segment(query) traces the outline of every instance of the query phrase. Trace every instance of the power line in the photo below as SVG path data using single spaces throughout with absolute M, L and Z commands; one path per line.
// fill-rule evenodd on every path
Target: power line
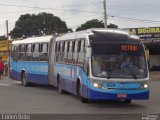
M 36 11 L 40 10 L 44 10 L 53 9 L 51 8 L 46 8 L 36 7 L 24 6 L 10 5 L 4 4 L 0 4 L 1 5 L 7 6 L 20 7 L 25 7 L 29 8 L 27 7 L 32 8 L 31 10 L 22 11 L 8 12 L 1 12 L 0 14 L 12 13 L 25 12 Z M 96 5 L 102 3 L 103 2 L 96 2 L 92 3 L 89 3 L 89 5 Z M 79 4 L 81 5 L 76 5 L 76 6 L 80 7 L 81 6 L 88 6 L 88 4 Z M 70 6 L 67 7 L 67 6 L 61 8 L 69 8 Z M 75 7 L 75 4 L 74 6 Z M 96 6 L 96 7 L 97 7 L 98 6 Z M 37 9 L 35 9 L 35 8 L 36 8 Z M 81 9 L 82 9 L 82 8 L 81 7 Z M 72 6 L 72 7 L 73 7 L 73 6 Z M 34 8 L 34 9 L 33 9 L 33 8 Z
M 63 11 L 73 11 L 73 12 L 87 12 L 87 13 L 99 13 L 102 14 L 103 12 L 95 12 L 95 11 L 79 11 L 79 10 L 65 10 L 65 9 L 60 9 L 60 8 L 42 8 L 43 7 L 19 6 L 19 5 L 8 5 L 8 4 L 0 4 L 0 5 L 3 5 L 3 6 L 26 7 L 26 8 L 34 8 L 34 9 L 39 9 L 42 10 L 43 9 L 44 10 L 44 9 L 51 9 L 51 10 L 63 10 Z M 155 21 L 151 21 L 151 20 L 143 20 L 143 21 L 155 22 Z M 29 10 L 24 12 L 29 12 L 29 11 L 32 11 L 32 10 Z M 16 13 L 16 12 L 10 12 L 10 13 Z M 90 4 L 95 4 L 95 3 L 90 3 Z M 127 19 L 132 19 L 132 18 L 127 18 Z M 98 2 L 98 3 L 102 3 L 102 2 Z M 20 12 L 20 11 L 17 11 L 17 12 Z M 140 20 L 139 18 L 138 20 Z M 97 3 L 97 2 L 96 2 Z M 34 11 L 34 10 L 33 10 Z M 113 16 L 112 17 L 113 17 Z M 156 21 L 157 22 L 157 21 Z M 159 22 L 159 21 L 158 22 Z
M 129 10 L 134 10 L 134 13 L 136 11 L 140 12 L 145 11 L 145 12 L 154 11 L 160 10 L 160 8 L 158 7 L 154 9 L 150 8 L 151 9 L 145 8 L 147 9 L 143 8 L 145 9 L 141 8 L 135 7 L 121 7 L 123 6 L 119 7 L 114 7 L 108 6 L 108 9 L 112 9 L 121 10 L 126 10 L 124 11 Z
M 111 18 L 111 20 L 116 20 L 121 21 L 125 22 L 124 21 L 133 23 L 132 22 L 138 23 L 136 22 L 143 22 L 145 24 L 149 24 L 149 22 L 138 21 L 130 20 L 123 19 L 119 18 Z M 160 23 L 152 23 L 150 24 L 155 24 L 159 25 Z
M 13 13 L 26 12 L 37 11 L 42 10 L 46 10 L 44 9 L 33 9 L 35 10 L 32 9 L 30 10 L 20 11 L 8 12 L 1 12 L 0 14 Z
M 28 8 L 32 8 L 37 9 L 35 8 L 42 9 L 48 9 L 55 10 L 66 11 L 79 12 L 93 13 L 103 13 L 101 12 L 93 11 L 89 11 L 75 10 L 70 10 L 59 8 L 48 8 L 36 7 L 26 6 L 14 5 L 4 4 L 0 4 L 2 6 L 6 6 L 19 7 Z
M 75 29 L 79 27 L 81 25 L 75 25 L 77 26 L 72 26 L 69 28 Z M 96 19 L 101 20 L 103 19 L 103 16 L 102 15 L 101 17 Z M 82 24 L 82 23 L 81 22 L 81 24 Z
M 117 2 L 113 4 L 109 3 L 108 5 L 107 3 L 108 9 L 113 9 L 128 10 L 132 10 L 140 12 L 140 10 L 143 11 L 141 10 L 146 11 L 154 11 L 152 10 L 156 11 L 155 10 L 159 10 L 159 6 L 160 4 L 153 4 L 155 5 L 150 4 L 144 5 L 146 4 L 139 4 L 135 3 L 137 4 L 127 3 L 129 4 L 117 3 Z M 154 5 L 154 9 L 153 8 Z
M 93 3 L 94 2 L 90 3 L 86 4 L 87 3 L 84 4 L 74 5 L 74 7 L 79 7 L 83 6 L 94 5 L 101 4 L 103 2 L 95 2 Z M 73 7 L 73 5 L 71 6 L 63 6 L 63 8 Z
M 160 5 L 159 3 L 157 3 L 153 4 L 153 2 L 151 3 L 147 3 L 133 2 L 115 2 L 111 1 L 113 2 L 109 2 L 107 3 L 111 5 L 112 4 L 116 5 L 114 4 L 125 5 L 138 5 L 149 6 L 153 6 Z
M 154 23 L 159 24 L 160 22 L 160 21 L 147 20 L 141 19 L 137 19 L 125 17 L 115 16 L 109 15 L 107 16 L 113 19 L 122 19 L 120 20 L 125 21 L 138 22 L 142 22 L 153 23 L 156 24 Z M 93 17 L 98 15 L 94 15 L 90 16 L 85 16 L 75 17 L 63 18 L 68 20 L 71 19 L 77 19 L 87 17 Z M 4 26 L 4 24 L 0 24 L 0 26 Z M 14 23 L 8 23 L 11 24 L 16 24 Z
M 115 18 L 113 17 L 118 18 L 120 18 L 129 20 L 133 20 L 137 21 L 146 22 L 156 23 L 160 23 L 160 21 L 147 20 L 141 19 L 137 19 L 125 17 L 115 16 L 109 15 L 109 17 Z
M 91 10 L 96 9 L 98 8 L 100 11 L 103 11 L 102 5 L 98 4 L 98 5 L 91 6 L 87 6 L 86 8 L 86 6 L 82 7 L 76 7 L 76 11 L 77 10 L 87 9 L 85 10 L 93 9 Z
M 90 16 L 86 16 L 74 17 L 64 18 L 68 20 L 69 19 L 77 19 L 87 17 L 91 17 L 96 16 L 98 15 L 94 15 Z
M 25 8 L 23 7 L 28 8 L 32 8 L 33 9 L 34 7 L 34 10 L 23 11 L 24 12 L 36 11 L 37 9 L 40 10 L 56 10 L 69 11 L 78 12 L 82 12 L 83 14 L 83 12 L 87 13 L 98 14 L 102 14 L 102 12 L 99 12 L 95 11 L 97 12 L 92 11 L 88 11 L 76 10 L 69 10 L 57 8 L 48 8 L 36 7 L 26 6 L 12 5 L 4 4 L 0 4 L 0 5 L 7 6 L 20 7 L 21 7 Z M 14 13 L 21 12 L 21 11 L 18 11 L 14 12 L 7 12 L 10 13 Z M 94 3 L 89 3 L 92 4 L 99 3 L 101 2 L 96 2 Z M 66 14 L 65 13 L 65 15 L 66 15 Z
M 1 6 L 5 6 L 20 7 L 27 8 L 31 8 L 33 9 L 34 7 L 34 10 L 28 10 L 28 11 L 43 10 L 49 10 L 47 9 L 52 10 L 68 11 L 79 12 L 92 13 L 99 14 L 103 14 L 103 12 L 91 11 L 76 10 L 74 10 L 62 9 L 65 7 L 61 8 L 50 8 L 36 7 L 27 6 L 23 5 L 25 6 L 16 5 L 2 4 L 0 4 Z M 128 21 L 137 22 L 152 23 L 156 24 L 160 23 L 160 21 L 149 20 L 141 19 L 137 19 L 125 17 L 117 16 L 109 15 L 109 17 L 116 19 L 123 19 L 123 21 Z M 122 9 L 130 9 L 130 8 L 126 8 L 119 6 L 121 10 Z M 91 3 L 89 4 L 103 3 L 101 2 L 97 2 L 95 3 Z M 76 17 L 71 17 L 69 18 L 65 18 L 68 19 L 72 19 Z M 82 17 L 91 17 L 89 16 L 79 16 Z M 136 7 L 131 5 L 132 7 L 132 8 L 136 8 Z M 123 6 L 123 3 L 120 3 L 119 5 L 122 4 Z M 12 13 L 17 13 L 15 12 L 9 12 Z M 20 12 L 22 11 L 18 11 L 16 12 Z M 80 5 L 83 6 L 85 5 Z M 114 6 L 109 6 L 112 7 Z M 111 8 L 106 8 L 109 9 Z M 118 6 L 118 2 L 117 4 Z M 127 5 L 126 3 L 125 5 Z M 117 9 L 119 9 L 118 7 Z M 97 16 L 96 14 L 95 16 Z M 78 18 L 77 16 L 76 18 Z

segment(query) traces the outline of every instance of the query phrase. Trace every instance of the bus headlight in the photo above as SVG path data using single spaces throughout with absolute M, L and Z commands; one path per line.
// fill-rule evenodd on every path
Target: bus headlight
M 143 86 L 144 88 L 148 88 L 148 84 L 144 84 Z
M 146 89 L 148 88 L 148 84 L 146 83 L 145 83 L 141 85 L 141 88 Z
M 101 85 L 95 82 L 94 84 L 93 82 L 93 86 L 96 88 L 101 88 Z

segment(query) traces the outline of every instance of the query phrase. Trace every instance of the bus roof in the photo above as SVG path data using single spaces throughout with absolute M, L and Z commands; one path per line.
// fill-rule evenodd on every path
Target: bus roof
M 53 36 L 43 36 L 41 37 L 35 37 L 27 38 L 20 40 L 13 41 L 12 44 L 21 44 L 34 43 L 40 43 L 49 42 Z
M 76 37 L 76 39 L 80 38 L 84 38 L 88 35 L 92 35 L 96 33 L 97 32 L 107 34 L 108 36 L 111 35 L 116 34 L 114 35 L 120 36 L 124 36 L 129 37 L 133 39 L 139 39 L 139 37 L 135 35 L 129 33 L 129 32 L 122 30 L 118 29 L 106 28 L 92 28 L 94 29 L 89 29 L 82 31 L 70 33 L 64 34 L 63 36 L 59 37 L 57 37 L 56 41 L 67 40 L 75 39 Z

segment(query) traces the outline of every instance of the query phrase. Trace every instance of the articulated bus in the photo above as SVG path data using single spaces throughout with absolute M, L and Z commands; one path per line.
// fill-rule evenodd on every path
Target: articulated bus
M 60 93 L 68 92 L 80 97 L 81 102 L 88 102 L 88 100 L 121 100 L 129 104 L 132 100 L 149 100 L 149 76 L 147 63 L 144 46 L 141 40 L 137 37 L 126 32 L 116 29 L 88 29 L 88 30 L 72 33 L 68 33 L 60 37 L 56 37 L 48 36 L 28 38 L 21 40 L 12 42 L 12 53 L 10 59 L 10 78 L 21 81 L 24 86 L 27 86 L 32 83 L 51 85 L 57 87 Z

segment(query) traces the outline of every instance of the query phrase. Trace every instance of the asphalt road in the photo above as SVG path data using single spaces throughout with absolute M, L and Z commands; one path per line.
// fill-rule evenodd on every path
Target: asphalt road
M 5 80 L 1 80 L 0 83 L 0 113 L 22 113 L 29 114 L 29 113 L 36 114 L 67 114 L 134 114 L 149 113 L 151 114 L 156 113 L 160 113 L 160 81 L 151 81 L 150 84 L 150 100 L 146 101 L 134 101 L 130 104 L 126 104 L 122 102 L 116 101 L 94 102 L 89 103 L 85 103 L 85 104 L 80 102 L 79 98 L 71 94 L 59 94 L 56 88 L 47 86 L 34 85 L 30 87 L 24 87 L 18 82 L 8 79 L 10 78 L 5 78 Z

